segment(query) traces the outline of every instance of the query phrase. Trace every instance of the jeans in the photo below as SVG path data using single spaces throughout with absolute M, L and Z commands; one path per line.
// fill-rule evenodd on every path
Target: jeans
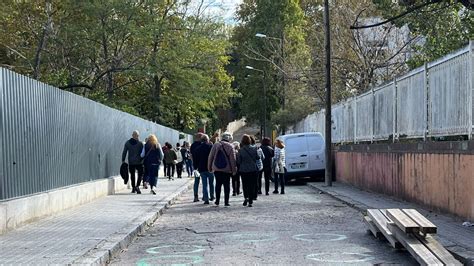
M 198 190 L 200 181 L 200 177 L 197 172 L 198 171 L 195 171 L 193 172 L 194 176 L 194 188 L 193 186 L 194 196 L 196 198 L 198 198 Z
M 181 163 L 176 164 L 176 167 L 177 177 L 180 178 L 182 177 L 183 167 L 183 162 L 179 162 Z
M 265 192 L 268 193 L 269 191 L 271 175 L 272 175 L 272 171 L 271 167 L 265 167 L 263 171 L 264 175 L 265 183 Z
M 254 194 L 255 192 L 256 180 L 257 172 L 253 172 L 245 173 L 243 172 L 239 174 L 241 174 L 243 187 L 244 199 L 248 200 L 249 205 L 253 203 Z
M 186 169 L 187 172 L 189 177 L 192 176 L 194 169 L 192 164 L 192 160 L 188 159 L 185 159 Z
M 278 191 L 278 186 L 280 182 L 281 192 L 284 192 L 285 184 L 286 180 L 285 179 L 285 174 L 283 173 L 275 173 L 275 179 L 274 177 L 275 187 L 275 191 Z M 286 170 L 285 171 L 286 173 Z
M 175 165 L 172 163 L 166 163 L 165 166 L 165 176 L 169 178 L 172 178 L 174 176 L 175 170 Z
M 232 175 L 232 184 L 233 194 L 237 194 L 236 195 L 240 194 L 240 174 L 238 173 L 234 174 L 236 175 Z
M 143 174 L 143 165 L 141 164 L 139 165 L 129 165 L 129 170 L 132 187 L 139 187 L 142 180 Z M 135 173 L 137 170 L 138 174 L 137 183 L 135 181 Z
M 215 189 L 216 195 L 216 203 L 217 205 L 220 201 L 220 197 L 222 184 L 224 187 L 224 200 L 226 205 L 229 204 L 230 190 L 230 179 L 232 174 L 224 172 L 217 171 L 214 173 L 216 180 L 216 185 Z
M 203 193 L 203 200 L 205 201 L 209 201 L 209 193 L 212 200 L 214 197 L 214 174 L 210 172 L 200 172 L 202 181 Z

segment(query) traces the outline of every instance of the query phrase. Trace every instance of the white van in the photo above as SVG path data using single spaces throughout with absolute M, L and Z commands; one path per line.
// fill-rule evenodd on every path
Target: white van
M 325 171 L 325 141 L 321 133 L 317 132 L 310 132 L 306 133 L 300 133 L 284 135 L 277 137 L 285 143 L 285 152 L 287 173 L 286 178 L 288 179 L 302 177 L 313 177 Z

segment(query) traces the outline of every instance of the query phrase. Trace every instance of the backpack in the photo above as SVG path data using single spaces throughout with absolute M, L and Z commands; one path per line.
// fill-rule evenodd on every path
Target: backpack
M 176 149 L 177 161 L 179 163 L 183 161 L 182 155 L 180 149 Z
M 227 167 L 227 161 L 226 157 L 228 157 L 226 153 L 225 152 L 223 145 L 221 143 L 221 146 L 216 155 L 214 163 L 215 166 L 220 169 L 223 169 Z

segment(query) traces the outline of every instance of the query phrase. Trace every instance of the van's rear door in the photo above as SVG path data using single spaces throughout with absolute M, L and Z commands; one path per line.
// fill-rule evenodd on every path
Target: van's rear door
M 324 140 L 322 136 L 318 134 L 319 135 L 308 135 L 307 138 L 309 154 L 309 160 L 310 164 L 309 166 L 310 170 L 324 170 L 325 168 L 325 153 Z
M 285 147 L 286 163 L 287 171 L 291 173 L 291 172 L 295 172 L 306 171 L 309 169 L 309 160 L 308 145 L 306 137 L 303 133 L 300 135 L 288 136 L 285 140 Z

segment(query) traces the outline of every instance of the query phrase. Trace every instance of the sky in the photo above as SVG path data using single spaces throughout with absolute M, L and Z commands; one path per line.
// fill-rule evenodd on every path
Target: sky
M 208 6 L 209 12 L 218 16 L 224 17 L 223 18 L 226 23 L 231 24 L 231 25 L 236 23 L 235 18 L 234 18 L 237 6 L 243 1 L 241 0 L 206 0 L 206 6 Z

